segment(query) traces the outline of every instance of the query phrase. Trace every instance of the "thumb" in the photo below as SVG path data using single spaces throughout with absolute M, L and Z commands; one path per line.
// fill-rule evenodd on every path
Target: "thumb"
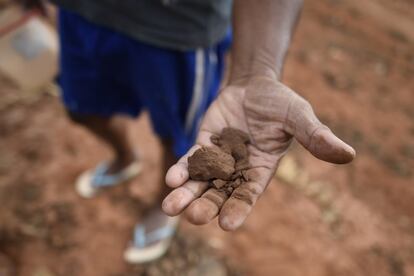
M 317 158 L 329 162 L 339 164 L 343 164 L 351 162 L 355 156 L 355 150 L 337 137 L 332 132 L 329 128 L 321 123 L 315 115 L 311 106 L 307 101 L 295 94 L 294 97 L 289 108 L 285 127 L 285 131 L 294 136 L 299 142 L 303 146 Z

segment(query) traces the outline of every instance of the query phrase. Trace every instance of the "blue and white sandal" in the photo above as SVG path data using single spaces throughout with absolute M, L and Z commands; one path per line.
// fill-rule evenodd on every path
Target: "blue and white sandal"
M 117 185 L 125 182 L 137 176 L 140 172 L 142 168 L 141 163 L 137 160 L 132 163 L 121 171 L 115 174 L 110 175 L 106 173 L 109 167 L 109 163 L 103 162 L 96 167 L 95 169 L 89 170 L 80 175 L 76 182 L 76 190 L 79 194 L 81 196 L 85 198 L 91 198 L 97 194 L 100 189 Z
M 164 255 L 170 247 L 172 239 L 178 227 L 179 217 L 168 217 L 167 223 L 161 228 L 159 228 L 151 232 L 147 233 L 144 224 L 137 224 L 134 230 L 134 239 L 130 246 L 125 250 L 124 254 L 124 258 L 126 262 L 133 264 L 140 264 L 150 262 L 158 259 Z

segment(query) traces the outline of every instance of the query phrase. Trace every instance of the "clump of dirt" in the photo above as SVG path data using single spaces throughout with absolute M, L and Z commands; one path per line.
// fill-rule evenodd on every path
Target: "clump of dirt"
M 225 152 L 215 148 L 209 147 L 203 147 L 198 150 L 190 157 L 188 158 L 189 164 L 189 173 L 191 178 L 195 180 L 206 181 L 212 180 L 217 178 L 225 180 L 229 180 L 234 172 L 235 162 L 234 158 L 229 154 Z
M 193 155 L 188 158 L 188 165 L 190 178 L 194 180 L 205 181 L 209 181 L 214 188 L 225 192 L 229 195 L 244 182 L 248 181 L 246 171 L 249 167 L 249 154 L 247 146 L 250 141 L 248 134 L 240 130 L 232 128 L 224 128 L 220 135 L 214 135 L 209 139 L 219 148 L 211 147 L 203 147 L 196 151 Z

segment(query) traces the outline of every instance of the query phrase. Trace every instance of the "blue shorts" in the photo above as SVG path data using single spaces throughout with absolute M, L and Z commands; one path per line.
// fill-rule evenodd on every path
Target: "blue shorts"
M 189 51 L 180 51 L 161 48 L 137 41 L 119 33 L 94 24 L 73 13 L 60 9 L 59 18 L 59 25 L 61 49 L 60 64 L 60 84 L 63 92 L 62 96 L 65 106 L 70 112 L 78 114 L 103 116 L 107 117 L 117 114 L 125 114 L 136 118 L 144 108 L 149 112 L 154 130 L 161 138 L 172 139 L 176 155 L 181 156 L 193 145 L 201 118 L 210 104 L 217 95 L 224 67 L 224 55 L 230 44 L 230 35 L 217 45 L 207 48 L 201 48 Z

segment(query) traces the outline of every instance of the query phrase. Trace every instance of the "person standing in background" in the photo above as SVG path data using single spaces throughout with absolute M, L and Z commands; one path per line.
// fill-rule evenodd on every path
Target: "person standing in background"
M 355 151 L 339 139 L 316 118 L 309 103 L 283 84 L 280 80 L 284 61 L 302 4 L 301 0 L 138 0 L 133 1 L 99 0 L 53 0 L 59 7 L 59 31 L 61 47 L 60 62 L 60 83 L 63 91 L 62 98 L 70 118 L 87 129 L 110 147 L 115 152 L 112 160 L 103 162 L 82 174 L 76 182 L 76 189 L 81 196 L 89 198 L 108 187 L 120 184 L 135 177 L 141 170 L 140 158 L 127 139 L 127 125 L 124 116 L 135 117 L 144 109 L 149 111 L 153 128 L 161 142 L 164 161 L 163 168 L 168 188 L 162 180 L 163 189 L 156 204 L 135 228 L 133 240 L 123 256 L 130 263 L 141 263 L 157 259 L 166 252 L 178 222 L 175 216 L 185 211 L 190 222 L 204 225 L 219 215 L 219 224 L 225 230 L 234 230 L 242 224 L 275 172 L 279 161 L 286 152 L 294 137 L 316 157 L 334 163 L 346 163 L 352 161 Z M 249 180 L 244 186 L 236 189 L 229 198 L 224 198 L 205 183 L 188 180 L 187 157 L 200 146 L 209 145 L 209 137 L 220 132 L 225 127 L 234 127 L 247 132 L 251 138 Z M 218 94 L 224 68 L 224 56 L 231 43 L 231 28 L 233 37 L 229 78 Z

